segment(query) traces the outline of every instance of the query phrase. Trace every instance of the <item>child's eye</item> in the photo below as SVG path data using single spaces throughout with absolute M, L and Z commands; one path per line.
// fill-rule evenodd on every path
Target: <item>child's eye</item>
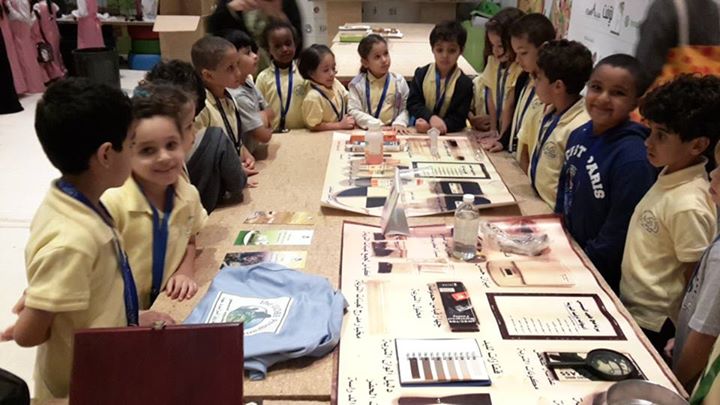
M 168 143 L 166 146 L 167 149 L 171 151 L 177 149 L 178 145 L 179 147 L 179 142 L 173 141 L 169 142 Z
M 139 153 L 142 155 L 147 156 L 151 155 L 155 152 L 154 148 L 148 147 L 144 147 L 146 148 L 142 148 Z
M 616 96 L 621 97 L 626 95 L 625 92 L 621 91 L 612 91 L 611 94 L 611 96 Z

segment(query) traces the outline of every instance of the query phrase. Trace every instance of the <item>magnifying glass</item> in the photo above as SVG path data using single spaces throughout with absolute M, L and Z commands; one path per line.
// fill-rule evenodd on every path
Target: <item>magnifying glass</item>
M 548 368 L 554 369 L 561 368 L 572 368 L 581 367 L 589 371 L 596 376 L 606 381 L 619 381 L 637 377 L 640 373 L 630 358 L 623 354 L 613 350 L 607 349 L 596 349 L 587 353 L 584 359 L 575 353 L 560 353 L 548 354 Z

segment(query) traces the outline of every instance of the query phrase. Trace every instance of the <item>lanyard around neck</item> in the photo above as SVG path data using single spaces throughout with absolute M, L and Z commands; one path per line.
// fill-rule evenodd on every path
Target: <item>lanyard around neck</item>
M 389 73 L 386 74 L 386 78 L 381 96 L 375 112 L 373 114 L 371 103 L 371 96 L 370 75 L 369 72 L 366 76 L 366 99 L 367 103 L 368 113 L 374 116 L 374 118 L 378 119 L 380 115 L 384 101 L 385 101 L 387 93 L 389 87 L 390 77 Z
M 516 149 L 518 140 L 518 136 L 522 123 L 535 95 L 535 87 L 533 86 L 528 97 L 526 101 L 521 109 L 516 110 L 515 122 L 515 126 L 513 129 L 512 135 L 509 146 L 509 152 L 514 152 Z M 527 90 L 527 84 L 522 90 L 519 98 L 521 101 Z
M 322 97 L 329 103 L 337 117 L 337 122 L 341 121 L 345 111 L 344 99 L 343 101 L 341 97 L 341 109 L 339 110 L 330 98 L 315 84 L 311 84 L 312 88 L 319 92 Z
M 169 235 L 169 219 L 172 212 L 174 200 L 174 186 L 168 186 L 165 195 L 165 205 L 162 218 L 161 219 L 158 211 L 138 184 L 141 192 L 145 197 L 152 211 L 153 222 L 152 279 L 150 298 L 151 306 L 159 294 L 162 284 L 163 276 L 165 269 L 165 264 Z
M 234 100 L 233 102 L 234 110 L 236 118 L 237 126 L 238 133 L 237 134 L 230 123 L 228 118 L 225 112 L 220 99 L 213 94 L 217 106 L 225 127 L 227 135 L 229 136 L 235 147 L 238 154 L 242 153 L 241 152 L 242 144 L 242 140 L 240 134 L 241 122 L 241 118 L 238 111 L 236 106 L 234 106 Z M 225 97 L 232 99 L 231 95 L 226 92 Z
M 498 67 L 498 71 L 497 75 L 496 84 L 497 103 L 496 108 L 498 128 L 500 128 L 501 118 L 503 107 L 505 92 L 505 87 L 509 73 L 509 68 L 505 69 Z
M 284 130 L 286 125 L 286 117 L 289 110 L 292 97 L 293 89 L 293 66 L 292 62 L 289 68 L 287 98 L 283 109 L 282 96 L 282 90 L 280 74 L 280 68 L 275 64 L 275 75 L 276 87 L 278 95 L 280 107 L 280 130 Z
M 80 202 L 97 214 L 110 229 L 112 233 L 114 246 L 124 285 L 123 294 L 127 324 L 133 326 L 139 324 L 139 311 L 138 294 L 127 255 L 122 246 L 111 216 L 105 207 L 100 203 L 101 211 L 91 203 L 89 199 L 83 194 L 72 184 L 60 178 L 56 184 L 60 191 Z
M 543 118 L 538 139 L 538 143 L 533 153 L 532 157 L 530 170 L 531 174 L 530 176 L 532 185 L 535 189 L 536 173 L 539 159 L 546 142 L 557 126 L 562 117 L 576 103 L 574 103 L 563 111 L 557 114 L 554 112 L 547 113 Z
M 449 81 L 455 70 L 454 66 L 448 73 L 445 79 L 445 85 L 443 89 L 441 95 L 441 80 L 440 73 L 436 68 L 435 72 L 436 90 L 436 101 L 435 106 L 433 110 L 433 115 L 438 115 L 444 103 L 448 86 Z

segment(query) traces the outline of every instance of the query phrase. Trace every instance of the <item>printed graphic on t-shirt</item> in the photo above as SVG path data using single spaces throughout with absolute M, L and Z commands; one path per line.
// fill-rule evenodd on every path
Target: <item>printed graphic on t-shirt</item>
M 292 303 L 292 297 L 263 298 L 251 297 L 246 297 L 220 292 L 214 301 L 206 321 L 208 323 L 244 322 L 244 336 L 250 336 L 261 333 L 278 333 L 282 328 Z
M 560 154 L 560 152 L 556 142 L 550 141 L 548 141 L 545 146 L 543 150 L 543 152 L 549 159 L 553 159 L 554 160 L 558 158 Z
M 659 223 L 657 219 L 653 213 L 649 210 L 644 210 L 641 215 L 639 223 L 642 228 L 646 231 L 650 233 L 657 234 L 659 230 Z

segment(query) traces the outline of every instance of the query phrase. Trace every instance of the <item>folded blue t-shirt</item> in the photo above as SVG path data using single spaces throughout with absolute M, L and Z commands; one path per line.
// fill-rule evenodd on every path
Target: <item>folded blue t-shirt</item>
M 320 357 L 330 352 L 339 341 L 344 310 L 347 304 L 341 293 L 333 289 L 326 278 L 308 274 L 273 263 L 263 263 L 255 265 L 224 268 L 214 279 L 207 293 L 185 321 L 184 324 L 226 322 L 244 322 L 245 333 L 244 344 L 245 367 L 252 381 L 265 378 L 269 366 L 284 360 L 306 356 Z

